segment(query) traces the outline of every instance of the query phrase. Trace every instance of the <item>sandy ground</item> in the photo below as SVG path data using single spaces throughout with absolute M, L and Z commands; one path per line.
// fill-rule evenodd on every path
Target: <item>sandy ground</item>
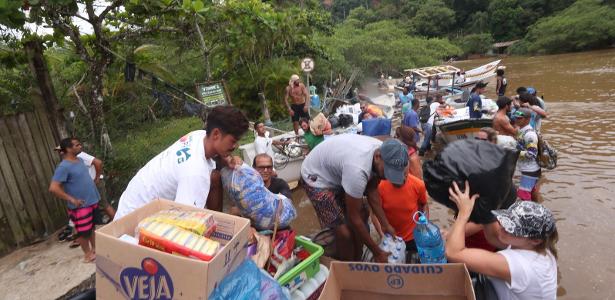
M 28 299 L 65 299 L 77 292 L 93 286 L 96 267 L 94 263 L 83 263 L 83 253 L 80 248 L 69 249 L 69 242 L 58 242 L 56 233 L 47 240 L 38 244 L 20 249 L 0 259 L 0 298 L 13 300 Z

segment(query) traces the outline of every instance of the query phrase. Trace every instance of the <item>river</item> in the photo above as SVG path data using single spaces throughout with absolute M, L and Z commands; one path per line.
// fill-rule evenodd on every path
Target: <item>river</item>
M 615 156 L 611 154 L 615 149 L 615 49 L 607 50 L 547 56 L 525 57 L 504 57 L 502 63 L 506 68 L 508 83 L 507 95 L 513 95 L 517 86 L 531 86 L 536 88 L 539 95 L 543 95 L 547 105 L 549 119 L 543 121 L 542 134 L 559 153 L 558 167 L 550 171 L 543 171 L 544 177 L 541 189 L 544 203 L 555 213 L 560 240 L 557 246 L 559 253 L 559 281 L 558 296 L 562 299 L 604 299 L 615 298 L 615 265 L 610 265 L 615 244 L 615 200 Z M 299 212 L 295 226 L 301 234 L 313 234 L 318 231 L 319 226 L 312 207 L 301 189 L 296 189 L 293 196 Z M 444 228 L 452 221 L 450 212 L 442 206 L 431 201 L 432 219 Z M 459 62 L 454 65 L 468 69 L 487 63 L 493 59 L 486 58 Z M 494 97 L 495 79 L 489 83 L 487 96 Z

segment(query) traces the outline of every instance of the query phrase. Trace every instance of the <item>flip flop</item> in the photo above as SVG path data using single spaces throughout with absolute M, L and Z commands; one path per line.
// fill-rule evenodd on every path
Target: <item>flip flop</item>
M 69 246 L 69 248 L 75 248 L 80 247 L 80 244 L 74 240 L 73 241 Z

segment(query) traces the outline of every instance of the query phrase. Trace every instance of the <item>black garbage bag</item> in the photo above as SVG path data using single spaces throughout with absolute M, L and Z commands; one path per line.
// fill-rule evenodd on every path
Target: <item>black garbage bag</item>
M 461 140 L 450 144 L 432 161 L 425 162 L 423 166 L 424 179 L 428 193 L 436 201 L 456 211 L 457 207 L 449 198 L 449 188 L 454 180 L 463 191 L 465 187 L 465 180 L 469 181 L 471 195 L 478 193 L 481 196 L 477 199 L 469 221 L 480 224 L 486 224 L 495 221 L 490 210 L 506 208 L 516 201 L 516 190 L 513 184 L 512 179 L 518 156 L 518 152 L 505 149 L 496 145 L 484 141 L 470 140 Z

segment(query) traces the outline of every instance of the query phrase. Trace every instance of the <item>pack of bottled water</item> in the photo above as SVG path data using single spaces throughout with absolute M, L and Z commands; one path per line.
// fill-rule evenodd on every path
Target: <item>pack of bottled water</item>
M 401 264 L 406 263 L 406 246 L 404 240 L 400 237 L 396 236 L 394 237 L 389 234 L 385 234 L 385 235 L 381 242 L 379 246 L 383 251 L 391 253 L 388 258 L 388 263 Z

